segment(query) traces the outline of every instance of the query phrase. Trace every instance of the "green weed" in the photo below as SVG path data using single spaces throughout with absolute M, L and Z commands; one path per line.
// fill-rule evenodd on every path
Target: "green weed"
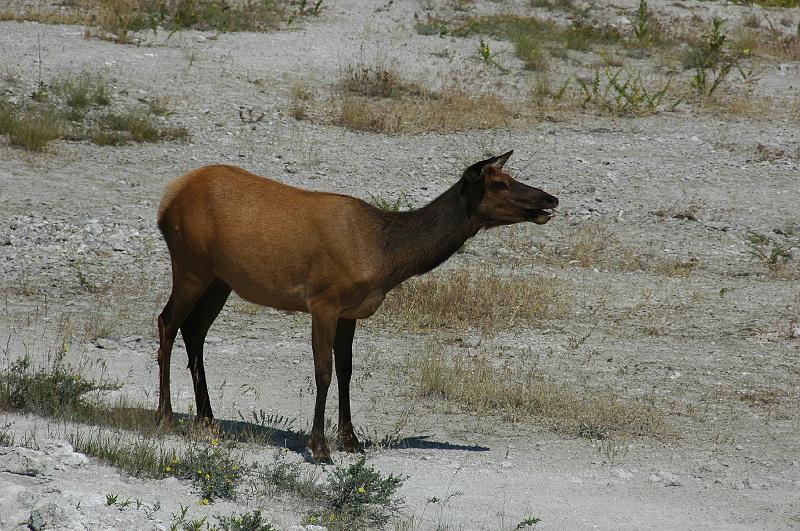
M 416 31 L 421 35 L 429 36 L 436 35 L 443 37 L 449 34 L 451 30 L 447 21 L 443 19 L 426 14 L 425 19 L 420 18 L 418 14 L 414 12 L 414 23 Z
M 210 445 L 201 447 L 196 445 L 191 447 L 183 454 L 179 456 L 174 453 L 169 461 L 164 464 L 163 472 L 182 479 L 190 479 L 201 492 L 201 501 L 210 502 L 217 498 L 232 498 L 246 468 L 242 463 L 240 459 L 234 458 L 230 451 L 216 439 L 211 439 Z
M 23 147 L 31 151 L 42 152 L 49 143 L 62 137 L 64 125 L 61 115 L 51 108 L 37 109 L 14 109 L 10 104 L 0 101 L 0 134 L 8 135 L 11 145 Z
M 750 231 L 746 235 L 746 244 L 748 252 L 753 258 L 763 263 L 770 268 L 775 268 L 789 261 L 792 257 L 791 248 L 783 245 L 775 239 Z
M 601 112 L 619 116 L 640 116 L 656 113 L 668 91 L 670 86 L 669 80 L 663 84 L 649 87 L 639 73 L 632 74 L 621 69 L 615 71 L 607 67 L 603 71 L 603 77 L 601 77 L 600 70 L 596 69 L 591 81 L 577 80 L 584 97 L 583 106 L 591 105 Z M 676 106 L 678 102 L 674 102 L 671 107 Z
M 344 530 L 381 527 L 402 508 L 402 500 L 394 495 L 405 479 L 391 474 L 385 477 L 371 466 L 366 465 L 366 458 L 362 456 L 349 467 L 337 466 L 329 477 L 324 487 L 326 509 L 321 512 L 313 512 L 305 518 L 308 523 L 325 525 L 332 530 Z
M 394 201 L 381 195 L 370 194 L 370 204 L 382 210 L 392 211 L 395 212 L 403 210 L 410 210 L 414 206 L 405 190 L 401 190 Z
M 213 529 L 220 531 L 277 531 L 277 528 L 263 518 L 259 509 L 250 512 L 242 513 L 238 515 L 220 516 L 216 517 L 219 523 Z
M 287 449 L 278 449 L 275 454 L 275 461 L 271 464 L 266 464 L 254 470 L 252 481 L 257 491 L 271 497 L 281 494 L 289 494 L 304 499 L 321 499 L 324 495 L 324 490 L 317 483 L 319 473 L 316 467 L 307 467 L 301 463 L 288 461 L 286 457 Z
M 88 407 L 85 397 L 88 393 L 100 391 L 118 390 L 121 385 L 101 383 L 86 379 L 75 373 L 63 361 L 62 357 L 57 357 L 51 367 L 32 368 L 30 357 L 26 356 L 13 361 L 8 370 L 0 374 L 0 409 L 21 411 L 49 416 L 66 416 Z

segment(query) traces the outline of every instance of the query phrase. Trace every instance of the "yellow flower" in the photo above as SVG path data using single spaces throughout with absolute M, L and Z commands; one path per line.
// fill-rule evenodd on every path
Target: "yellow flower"
M 232 465 L 232 470 L 235 471 L 239 468 L 238 467 L 237 465 Z
M 198 469 L 197 472 L 198 475 L 202 475 L 203 473 L 201 469 Z
M 336 518 L 336 515 L 332 513 L 331 515 L 330 513 L 329 519 L 332 523 Z
M 362 494 L 365 493 L 365 488 L 363 486 L 358 488 L 358 492 Z
M 209 500 L 206 498 L 202 498 L 199 503 L 201 505 L 207 505 L 209 504 Z
M 167 472 L 170 472 L 172 469 L 168 464 L 165 468 L 166 473 Z
M 212 446 L 217 446 L 218 444 L 218 440 L 214 438 L 212 438 L 211 441 L 210 440 Z
M 206 473 L 204 477 L 206 480 L 210 480 L 211 477 L 209 473 Z

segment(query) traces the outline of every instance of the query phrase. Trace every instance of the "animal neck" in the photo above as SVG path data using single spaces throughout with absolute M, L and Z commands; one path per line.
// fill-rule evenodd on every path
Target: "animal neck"
M 387 291 L 412 276 L 423 274 L 440 265 L 459 249 L 467 239 L 475 235 L 481 226 L 468 211 L 466 198 L 462 192 L 463 183 L 460 181 L 427 205 L 419 209 L 405 212 L 380 212 L 380 239 L 385 267 L 385 286 Z

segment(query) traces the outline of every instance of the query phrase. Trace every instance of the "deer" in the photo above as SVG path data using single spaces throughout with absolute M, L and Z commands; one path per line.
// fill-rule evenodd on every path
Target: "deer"
M 313 422 L 308 444 L 314 462 L 331 463 L 330 451 L 324 433 L 325 406 L 335 364 L 339 396 L 337 440 L 346 453 L 363 451 L 351 421 L 350 398 L 354 337 L 357 321 L 374 315 L 390 291 L 408 278 L 425 273 L 439 266 L 481 230 L 528 221 L 543 226 L 555 216 L 558 198 L 516 180 L 502 170 L 513 151 L 469 165 L 456 183 L 425 206 L 409 211 L 382 210 L 360 199 L 340 194 L 305 190 L 258 176 L 236 166 L 212 165 L 190 171 L 167 184 L 156 217 L 171 258 L 172 291 L 158 319 L 159 397 L 157 415 L 164 422 L 174 422 L 170 393 L 170 356 L 179 329 L 183 337 L 194 390 L 197 421 L 213 422 L 203 358 L 205 336 L 233 290 L 246 301 L 282 310 L 311 313 L 311 346 L 316 390 Z

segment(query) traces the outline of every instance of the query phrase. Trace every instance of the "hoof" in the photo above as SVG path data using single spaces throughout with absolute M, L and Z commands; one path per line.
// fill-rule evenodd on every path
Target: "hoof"
M 331 464 L 332 462 L 329 449 L 323 438 L 322 442 L 316 441 L 312 438 L 309 442 L 308 446 L 315 464 Z
M 165 411 L 157 411 L 158 426 L 173 428 L 176 424 L 174 414 L 170 409 Z
M 340 447 L 347 453 L 363 453 L 363 446 L 357 438 L 354 433 L 340 433 L 336 436 Z

